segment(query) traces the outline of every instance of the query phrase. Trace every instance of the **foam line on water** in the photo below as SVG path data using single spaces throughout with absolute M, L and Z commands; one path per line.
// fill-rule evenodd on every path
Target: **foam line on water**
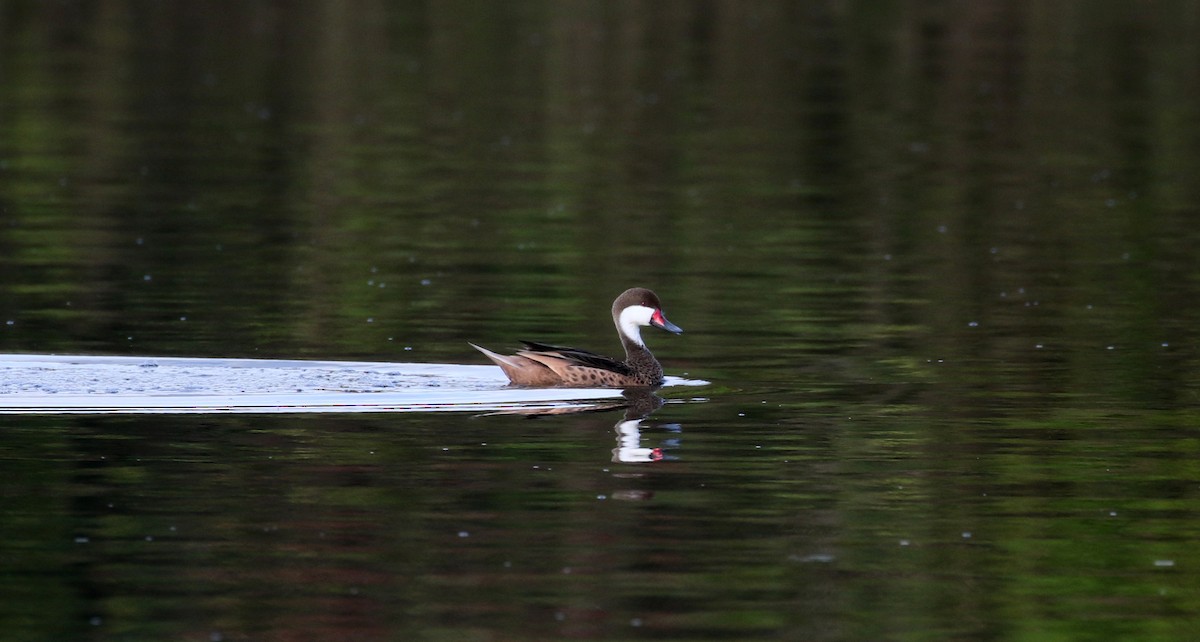
M 498 367 L 481 365 L 295 360 L 55 355 L 0 355 L 0 414 L 65 413 L 210 413 L 490 411 L 534 407 L 576 407 L 621 396 L 618 389 L 527 389 L 510 387 Z M 667 386 L 704 385 L 702 381 L 668 377 Z

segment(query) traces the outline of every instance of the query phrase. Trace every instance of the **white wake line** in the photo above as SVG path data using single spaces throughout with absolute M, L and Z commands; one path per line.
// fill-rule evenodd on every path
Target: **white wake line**
M 435 375 L 465 369 L 477 370 L 478 376 L 495 369 L 495 375 L 485 378 L 505 380 L 497 368 L 487 365 L 474 365 L 392 362 L 238 358 L 156 357 L 108 356 L 40 354 L 0 354 L 0 367 L 11 366 L 37 367 L 88 366 L 100 366 L 105 365 L 147 367 L 224 368 L 288 369 L 293 368 L 311 369 L 316 368 L 324 369 L 386 372 L 399 369 L 418 375 Z
M 621 397 L 620 389 L 529 389 L 509 387 L 503 374 L 494 366 L 475 365 L 258 359 L 212 359 L 165 357 L 125 357 L 57 355 L 0 355 L 0 414 L 115 414 L 381 412 L 487 412 L 512 409 L 581 408 Z M 707 382 L 668 376 L 667 387 L 703 385 Z
M 621 397 L 619 391 L 595 390 L 573 390 L 565 399 L 563 394 L 542 394 L 532 390 L 513 390 L 521 394 L 509 395 L 475 391 L 455 394 L 453 400 L 432 398 L 426 394 L 373 392 L 355 393 L 327 392 L 283 394 L 260 394 L 250 393 L 221 395 L 189 394 L 153 395 L 48 395 L 26 396 L 12 400 L 0 398 L 0 414 L 59 414 L 66 413 L 127 414 L 226 413 L 289 413 L 338 412 L 490 411 L 519 408 L 585 407 L 591 401 Z

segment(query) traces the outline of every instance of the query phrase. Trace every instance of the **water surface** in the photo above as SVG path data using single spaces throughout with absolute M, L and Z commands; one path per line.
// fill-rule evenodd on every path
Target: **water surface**
M 11 639 L 184 640 L 336 639 L 701 640 L 1188 639 L 1200 626 L 1200 516 L 1197 219 L 1200 16 L 1189 2 L 1079 1 L 1053 3 L 405 3 L 298 9 L 266 3 L 6 3 L 0 18 L 0 353 L 125 358 L 131 383 L 149 379 L 133 414 L 7 414 L 0 418 L 0 461 L 7 480 L 0 502 L 0 619 Z M 617 293 L 637 284 L 655 289 L 684 335 L 644 334 L 671 376 L 708 385 L 664 388 L 656 398 L 513 399 L 467 340 L 501 350 L 528 339 L 617 353 L 608 307 Z M 324 391 L 291 365 L 258 374 L 269 395 L 395 396 L 374 411 L 156 413 L 148 395 L 171 358 L 383 364 L 321 371 L 337 384 Z M 431 393 L 445 412 L 420 412 L 397 367 L 449 367 L 460 386 Z M 188 394 L 241 394 L 243 382 L 229 372 Z M 0 388 L 29 396 L 35 378 L 6 372 Z M 96 388 L 77 398 L 94 405 L 112 391 Z

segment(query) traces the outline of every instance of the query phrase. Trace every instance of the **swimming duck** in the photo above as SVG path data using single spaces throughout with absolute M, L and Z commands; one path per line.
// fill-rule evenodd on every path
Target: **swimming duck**
M 662 306 L 656 294 L 646 288 L 630 288 L 617 297 L 612 306 L 612 316 L 627 357 L 622 361 L 583 350 L 524 341 L 525 348 L 510 356 L 501 355 L 477 345 L 469 343 L 502 369 L 513 385 L 538 387 L 601 387 L 622 388 L 659 386 L 663 379 L 663 369 L 641 339 L 641 326 L 653 326 L 675 334 L 681 333 L 682 329 L 667 320 L 662 311 Z

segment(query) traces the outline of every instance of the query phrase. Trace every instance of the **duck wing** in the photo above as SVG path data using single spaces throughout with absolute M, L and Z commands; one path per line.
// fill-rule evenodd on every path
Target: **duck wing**
M 633 369 L 625 363 L 612 358 L 581 349 L 551 345 L 537 342 L 520 341 L 526 346 L 526 350 L 519 351 L 518 354 L 530 353 L 536 355 L 543 355 L 559 359 L 573 365 L 595 368 L 614 372 L 624 375 L 633 375 Z

